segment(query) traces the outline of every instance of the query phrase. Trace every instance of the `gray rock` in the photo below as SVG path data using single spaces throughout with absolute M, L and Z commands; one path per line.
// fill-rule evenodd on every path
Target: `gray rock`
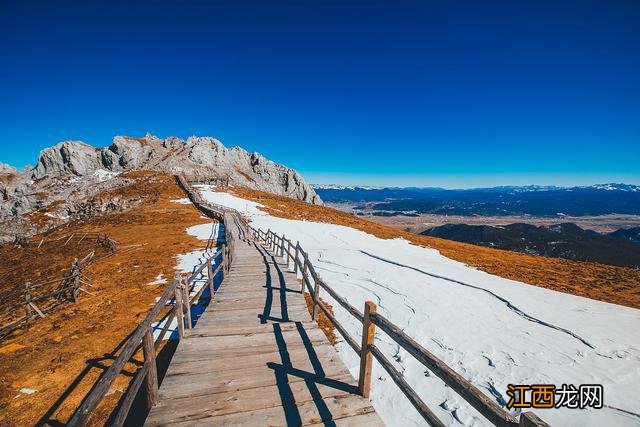
M 322 205 L 322 202 L 315 192 L 296 171 L 274 162 L 257 153 L 250 153 L 239 147 L 225 147 L 219 140 L 209 137 L 189 137 L 186 141 L 175 137 L 163 139 L 148 134 L 143 138 L 134 138 L 123 136 L 114 137 L 110 146 L 105 148 L 96 148 L 79 141 L 65 141 L 41 151 L 36 167 L 29 167 L 21 172 L 0 162 L 0 241 L 10 241 L 16 236 L 28 235 L 44 231 L 29 223 L 27 213 L 60 201 L 51 213 L 52 222 L 49 228 L 63 223 L 71 217 L 79 219 L 116 209 L 126 209 L 129 204 L 122 202 L 115 203 L 87 201 L 101 191 L 122 185 L 127 179 L 113 178 L 117 173 L 132 170 L 155 170 L 206 177 L 219 176 L 228 178 L 230 183 Z
M 219 140 L 209 137 L 190 137 L 185 141 L 175 137 L 170 137 L 163 140 L 148 134 L 143 138 L 134 138 L 122 136 L 115 136 L 110 147 L 97 149 L 78 141 L 67 141 L 42 151 L 37 165 L 33 171 L 33 179 L 71 175 L 81 176 L 91 174 L 100 169 L 117 172 L 138 169 L 160 170 L 202 176 L 224 176 L 229 178 L 231 183 L 248 187 L 317 204 L 323 203 L 313 190 L 296 171 L 271 161 L 257 153 L 250 153 L 239 147 L 227 148 Z
M 13 175 L 18 173 L 17 169 L 8 164 L 0 162 L 0 175 Z
M 100 150 L 93 147 L 80 141 L 64 141 L 52 147 L 42 150 L 37 165 L 33 170 L 32 177 L 35 179 L 41 179 L 47 176 L 58 176 L 71 174 L 80 176 L 89 174 L 101 167 Z

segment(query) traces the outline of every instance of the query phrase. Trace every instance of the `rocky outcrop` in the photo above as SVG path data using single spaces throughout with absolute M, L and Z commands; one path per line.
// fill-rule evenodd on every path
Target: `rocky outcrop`
M 65 141 L 42 151 L 37 164 L 32 173 L 32 178 L 38 180 L 47 177 L 80 176 L 90 175 L 101 169 L 106 171 L 117 172 L 138 169 L 146 169 L 176 172 L 206 177 L 215 176 L 228 177 L 231 184 L 240 185 L 317 204 L 323 203 L 314 191 L 296 171 L 274 162 L 257 153 L 250 153 L 239 147 L 226 148 L 219 140 L 209 137 L 190 137 L 186 141 L 173 137 L 161 139 L 148 134 L 143 138 L 134 138 L 122 136 L 115 136 L 110 147 L 97 149 L 80 141 Z
M 41 152 L 37 165 L 33 170 L 32 177 L 35 179 L 41 179 L 47 176 L 55 176 L 71 174 L 81 176 L 92 173 L 101 166 L 99 150 L 91 146 L 80 141 L 65 141 L 46 149 Z
M 0 175 L 13 175 L 18 173 L 17 169 L 5 163 L 0 162 Z
M 228 179 L 231 185 L 239 185 L 317 204 L 323 203 L 314 191 L 296 171 L 271 161 L 258 153 L 250 153 L 239 147 L 225 147 L 218 139 L 207 137 L 191 137 L 185 140 L 174 137 L 163 139 L 148 134 L 143 138 L 134 138 L 123 136 L 114 137 L 111 145 L 105 148 L 95 148 L 80 141 L 65 141 L 41 151 L 36 167 L 27 167 L 22 173 L 8 165 L 0 163 L 0 241 L 10 241 L 17 237 L 40 233 L 71 220 L 82 220 L 96 215 L 129 209 L 137 200 L 117 200 L 100 198 L 103 192 L 126 185 L 129 179 L 119 177 L 120 172 L 135 170 L 154 170 L 206 177 L 223 177 Z

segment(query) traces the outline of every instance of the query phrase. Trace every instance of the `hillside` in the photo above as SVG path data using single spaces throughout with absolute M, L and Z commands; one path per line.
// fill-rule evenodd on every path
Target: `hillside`
M 40 421 L 52 425 L 65 422 L 99 376 L 112 361 L 121 344 L 144 317 L 177 269 L 191 270 L 192 264 L 180 261 L 184 255 L 203 248 L 207 243 L 187 233 L 187 228 L 203 224 L 211 229 L 211 222 L 185 200 L 184 192 L 176 185 L 173 176 L 155 172 L 126 172 L 119 177 L 128 183 L 98 196 L 104 198 L 136 199 L 138 203 L 125 211 L 112 212 L 69 223 L 38 236 L 18 248 L 12 243 L 0 244 L 1 295 L 14 288 L 22 290 L 26 281 L 34 283 L 53 278 L 67 272 L 74 257 L 83 257 L 91 248 L 86 239 L 79 243 L 80 238 L 88 232 L 106 233 L 117 241 L 118 249 L 114 255 L 100 258 L 90 264 L 85 273 L 91 277 L 92 287 L 87 288 L 93 295 L 82 294 L 77 304 L 69 304 L 0 340 L 0 425 L 33 425 Z M 123 375 L 117 379 L 113 392 L 99 408 L 95 421 L 103 421 L 126 389 L 130 376 Z M 70 235 L 78 236 L 64 245 Z M 128 365 L 128 372 L 136 367 Z
M 631 233 L 627 234 L 630 238 L 626 239 L 621 232 L 616 232 L 605 235 L 589 230 L 585 230 L 572 223 L 566 223 L 550 226 L 538 226 L 520 223 L 501 226 L 477 226 L 462 224 L 449 224 L 428 229 L 420 234 L 495 248 L 549 257 L 595 262 L 620 266 L 636 268 L 640 267 L 640 245 L 630 240 L 635 236 Z
M 624 239 L 640 244 L 640 227 L 632 227 L 630 228 L 626 228 L 620 229 L 610 233 L 609 235 L 620 239 Z

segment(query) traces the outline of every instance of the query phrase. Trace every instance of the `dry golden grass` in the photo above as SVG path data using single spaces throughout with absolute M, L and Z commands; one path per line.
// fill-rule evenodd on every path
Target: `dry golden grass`
M 331 345 L 335 345 L 336 343 L 335 328 L 333 324 L 330 319 L 326 316 L 322 310 L 318 309 L 318 313 L 317 322 L 319 327 L 325 334 L 327 338 Z M 312 314 L 313 306 L 313 299 L 309 293 L 305 292 L 304 294 L 305 302 L 307 306 L 309 313 Z M 318 298 L 333 316 L 333 307 L 321 298 Z
M 410 233 L 391 227 L 371 222 L 328 207 L 314 205 L 295 200 L 241 187 L 234 187 L 231 191 L 240 197 L 258 202 L 265 206 L 264 210 L 270 214 L 278 217 L 323 222 L 347 226 L 361 230 L 384 239 L 403 238 L 417 245 L 432 247 L 438 250 L 447 257 L 499 276 L 558 291 L 636 308 L 640 308 L 640 270 L 588 262 L 574 261 L 530 255 L 478 246 Z
M 72 233 L 96 232 L 107 233 L 118 242 L 119 247 L 140 244 L 144 245 L 127 252 L 120 252 L 91 264 L 87 271 L 93 278 L 93 296 L 83 295 L 78 304 L 71 304 L 5 339 L 0 344 L 0 425 L 34 425 L 70 386 L 71 392 L 48 418 L 61 423 L 65 422 L 112 359 L 109 355 L 143 319 L 167 285 L 148 285 L 159 273 L 171 281 L 176 263 L 175 255 L 202 247 L 202 242 L 186 234 L 185 228 L 200 223 L 207 222 L 193 206 L 173 203 L 173 199 L 184 198 L 184 194 L 177 186 L 171 176 L 159 173 L 137 172 L 124 175 L 136 182 L 102 197 L 114 196 L 140 198 L 144 202 L 129 211 L 96 218 L 83 224 L 74 224 L 49 234 L 51 238 Z M 110 393 L 92 420 L 92 424 L 102 424 L 122 394 L 131 378 L 122 374 L 116 381 Z M 11 276 L 20 286 L 33 274 L 54 274 L 46 262 L 33 261 L 31 274 L 24 273 L 23 277 Z M 71 260 L 61 256 L 56 259 L 56 265 L 64 269 Z M 0 247 L 0 255 L 14 250 L 10 244 Z M 30 395 L 19 393 L 20 388 L 30 388 L 38 391 Z M 9 259 L 3 258 L 2 271 L 7 271 Z M 130 363 L 126 369 L 130 374 L 136 370 Z

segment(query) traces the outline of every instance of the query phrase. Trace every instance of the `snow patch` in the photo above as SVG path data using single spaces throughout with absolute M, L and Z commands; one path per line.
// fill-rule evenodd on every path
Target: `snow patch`
M 159 274 L 155 279 L 154 281 L 148 283 L 148 285 L 154 285 L 165 284 L 167 283 L 167 279 L 162 275 L 164 274 Z
M 286 235 L 299 241 L 323 279 L 355 307 L 362 309 L 366 300 L 373 300 L 378 306 L 378 311 L 501 405 L 505 405 L 507 384 L 602 384 L 605 391 L 605 408 L 598 410 L 532 410 L 552 425 L 637 425 L 638 419 L 627 414 L 636 413 L 640 403 L 637 385 L 640 381 L 640 310 L 566 294 L 491 275 L 442 256 L 437 250 L 416 246 L 403 239 L 384 240 L 358 230 L 339 225 L 275 218 L 259 210 L 259 204 L 224 193 L 209 191 L 204 186 L 202 194 L 208 201 L 239 210 L 247 214 L 255 227 Z M 424 367 L 382 332 L 378 331 L 375 343 L 446 425 L 489 425 L 481 415 L 434 375 L 428 375 Z M 379 364 L 375 361 L 371 398 L 380 416 L 389 425 L 424 425 L 423 420 Z M 337 319 L 356 340 L 360 338 L 362 325 L 324 292 L 323 297 L 333 305 Z M 343 340 L 336 345 L 341 358 L 357 379 L 360 359 Z
M 187 198 L 183 198 L 179 199 L 171 200 L 171 202 L 179 204 L 183 204 L 188 205 L 186 204 L 191 204 L 191 200 Z
M 115 172 L 109 171 L 102 169 L 98 169 L 94 171 L 93 176 L 98 178 L 101 181 L 106 181 L 111 179 L 119 175 L 119 172 Z
M 66 220 L 69 219 L 69 216 L 67 215 L 51 213 L 52 212 L 45 212 L 44 215 L 49 217 L 62 220 Z

